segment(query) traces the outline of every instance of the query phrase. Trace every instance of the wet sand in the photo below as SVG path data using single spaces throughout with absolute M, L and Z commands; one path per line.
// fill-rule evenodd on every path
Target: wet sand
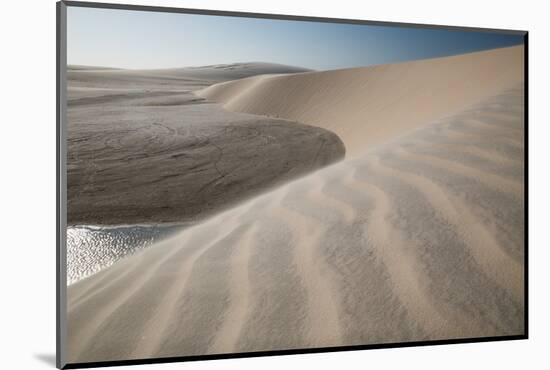
M 105 225 L 173 222 L 182 223 L 201 220 L 243 200 L 343 158 L 346 149 L 339 138 L 328 130 L 291 121 L 249 114 L 229 112 L 219 105 L 195 96 L 192 91 L 221 81 L 263 73 L 303 72 L 305 69 L 262 63 L 247 63 L 194 68 L 153 71 L 133 71 L 72 66 L 68 72 L 68 221 L 69 225 Z

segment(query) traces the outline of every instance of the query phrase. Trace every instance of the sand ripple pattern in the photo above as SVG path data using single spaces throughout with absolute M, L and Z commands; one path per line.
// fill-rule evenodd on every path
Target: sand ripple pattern
M 523 87 L 518 87 L 376 148 L 357 158 L 343 161 L 288 184 L 205 221 L 69 287 L 69 361 L 78 362 L 252 351 L 523 334 L 524 330 L 524 156 Z

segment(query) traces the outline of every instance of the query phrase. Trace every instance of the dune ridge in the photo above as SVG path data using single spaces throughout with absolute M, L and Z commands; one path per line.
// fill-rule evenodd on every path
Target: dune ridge
M 374 145 L 382 143 L 442 117 L 462 110 L 471 105 L 494 95 L 523 81 L 523 45 L 448 57 L 377 66 L 273 76 L 262 75 L 216 84 L 195 92 L 198 96 L 221 103 L 227 110 L 284 118 L 324 128 L 336 133 L 345 142 L 347 155 L 357 155 Z
M 217 82 L 235 80 L 258 75 L 283 74 L 300 73 L 310 71 L 309 69 L 272 63 L 258 62 L 249 62 L 192 67 L 157 69 L 123 69 L 102 67 L 71 65 L 67 66 L 67 77 L 71 88 L 115 88 L 136 89 L 145 88 L 149 90 L 153 89 L 165 91 L 185 91 L 203 88 Z
M 446 117 L 422 124 L 420 128 L 407 127 L 405 133 L 356 155 L 242 203 L 116 264 L 68 288 L 69 362 L 80 362 L 333 346 L 524 334 L 524 310 L 523 293 L 524 239 L 523 85 L 519 83 Z M 514 48 L 488 53 L 516 53 Z M 262 86 L 264 78 L 252 80 Z

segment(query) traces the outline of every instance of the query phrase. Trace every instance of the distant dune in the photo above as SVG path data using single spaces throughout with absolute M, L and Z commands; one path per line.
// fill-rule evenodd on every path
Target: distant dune
M 68 361 L 98 361 L 382 343 L 425 340 L 512 335 L 524 334 L 524 158 L 523 83 L 504 91 L 496 91 L 521 78 L 520 47 L 464 56 L 363 69 L 248 80 L 215 87 L 204 94 L 227 100 L 229 108 L 263 108 L 305 119 L 316 117 L 341 134 L 357 155 L 264 194 L 180 233 L 68 288 Z M 368 145 L 390 137 L 396 138 L 359 155 L 363 139 Z M 434 121 L 420 121 L 439 114 L 447 117 Z M 467 101 L 484 98 L 466 108 Z M 355 129 L 358 140 L 350 136 Z
M 259 75 L 299 73 L 309 71 L 308 69 L 271 63 L 255 62 L 239 63 L 194 67 L 163 69 L 149 69 L 143 70 L 121 69 L 87 66 L 68 66 L 67 77 L 69 84 L 69 88 L 79 87 L 96 88 L 141 88 L 169 90 L 192 90 L 205 87 L 217 82 L 233 80 Z
M 106 67 L 96 66 L 76 65 L 68 65 L 67 67 L 67 71 L 98 71 L 117 70 L 121 70 L 118 68 Z
M 347 155 L 357 155 L 374 145 L 385 142 L 406 132 L 463 109 L 485 98 L 491 97 L 504 89 L 515 85 L 523 80 L 523 46 L 511 47 L 448 57 L 369 67 L 273 76 L 258 76 L 217 84 L 197 92 L 198 95 L 223 104 L 227 110 L 284 118 L 324 128 L 336 133 L 345 143 Z
M 178 68 L 170 69 L 147 70 L 147 72 L 156 74 L 174 76 L 180 76 L 217 81 L 224 81 L 235 80 L 257 75 L 276 74 L 287 74 L 307 72 L 312 71 L 309 69 L 279 64 L 260 62 L 251 62 L 247 63 L 241 63 L 223 64 L 195 67 Z

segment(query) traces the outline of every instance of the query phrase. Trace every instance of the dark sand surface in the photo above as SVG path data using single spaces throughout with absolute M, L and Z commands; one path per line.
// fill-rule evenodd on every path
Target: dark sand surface
M 345 153 L 344 145 L 336 135 L 324 129 L 281 119 L 226 111 L 221 106 L 194 95 L 192 91 L 217 82 L 264 73 L 284 73 L 305 71 L 297 68 L 263 63 L 249 63 L 156 71 L 133 71 L 84 67 L 68 68 L 68 224 L 119 224 L 177 222 L 187 222 L 203 218 L 260 192 L 341 159 Z

